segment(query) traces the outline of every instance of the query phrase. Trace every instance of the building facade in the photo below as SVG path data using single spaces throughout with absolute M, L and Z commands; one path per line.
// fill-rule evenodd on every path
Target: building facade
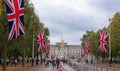
M 79 59 L 81 57 L 80 54 L 80 45 L 68 45 L 66 42 L 63 47 L 61 47 L 61 43 L 57 43 L 54 45 L 50 45 L 50 52 L 49 57 L 56 57 L 60 58 L 71 59 L 69 58 L 74 59 Z

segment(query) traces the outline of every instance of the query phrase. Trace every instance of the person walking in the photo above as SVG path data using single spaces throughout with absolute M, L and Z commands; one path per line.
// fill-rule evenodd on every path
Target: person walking
M 60 64 L 60 60 L 57 58 L 56 62 L 57 68 L 58 69 Z
M 52 60 L 52 63 L 53 71 L 56 65 L 55 59 Z
M 48 59 L 46 57 L 45 62 L 45 67 L 48 67 Z
M 63 63 L 64 62 L 60 61 L 59 71 L 63 71 Z
M 18 62 L 16 58 L 14 61 L 15 65 L 16 68 Z

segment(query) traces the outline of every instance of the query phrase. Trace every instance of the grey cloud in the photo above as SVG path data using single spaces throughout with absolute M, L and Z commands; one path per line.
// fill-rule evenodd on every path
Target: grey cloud
M 119 9 L 120 4 L 120 0 L 91 0 L 90 3 L 91 5 L 95 7 L 108 12 L 109 13 L 115 13 L 116 11 L 120 11 L 120 7 Z
M 47 0 L 41 1 L 43 0 L 32 0 L 34 3 L 35 7 L 35 11 L 40 18 L 40 19 L 49 29 L 51 34 L 50 36 L 51 42 L 52 44 L 60 40 L 62 34 L 66 42 L 68 42 L 70 44 L 79 44 L 80 42 L 80 40 L 79 40 L 85 32 L 87 30 L 91 30 L 95 31 L 105 26 L 108 26 L 108 20 L 115 12 L 120 10 L 119 5 L 120 5 L 120 1 L 116 0 L 85 0 L 87 1 L 86 5 L 82 5 L 85 6 L 86 9 L 85 10 L 81 12 L 81 10 L 78 10 L 82 7 L 77 7 L 77 11 L 75 8 L 77 6 L 72 7 L 71 5 L 65 5 L 64 1 L 64 0 L 63 1 L 63 4 L 58 3 L 60 5 L 52 5 L 51 1 L 52 2 L 55 2 L 55 0 L 51 0 L 50 2 Z M 90 5 L 90 9 L 88 8 L 86 8 L 87 7 L 89 7 Z M 37 1 L 36 3 L 33 1 Z M 80 2 L 78 0 L 76 1 Z M 61 3 L 62 3 L 62 1 L 60 1 Z M 83 12 L 86 11 L 85 13 Z M 78 6 L 80 6 L 79 4 Z M 65 1 L 66 2 L 67 0 Z

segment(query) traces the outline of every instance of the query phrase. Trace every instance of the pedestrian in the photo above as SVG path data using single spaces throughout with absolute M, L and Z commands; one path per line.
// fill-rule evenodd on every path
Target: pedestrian
M 18 62 L 16 58 L 14 61 L 15 67 L 16 67 Z
M 63 66 L 65 63 L 65 59 L 63 59 Z
M 60 62 L 59 71 L 63 71 L 63 64 L 62 59 Z
M 65 61 L 66 65 L 67 63 L 67 58 Z
M 9 59 L 7 59 L 6 61 L 7 67 L 9 63 Z
M 93 59 L 91 59 L 91 64 L 93 64 Z
M 3 66 L 4 62 L 4 59 L 1 59 L 1 63 Z
M 60 60 L 57 58 L 56 62 L 57 68 L 58 69 L 60 64 Z
M 48 58 L 47 61 L 47 65 L 49 68 L 50 62 L 50 58 Z
M 52 65 L 54 71 L 54 68 L 56 65 L 55 59 L 52 60 Z
M 45 67 L 47 67 L 47 65 L 48 59 L 46 57 L 45 62 Z
M 44 65 L 46 61 L 44 58 L 43 61 Z
M 88 60 L 86 58 L 86 62 L 88 65 Z
M 36 65 L 38 65 L 39 61 L 38 57 L 36 60 Z

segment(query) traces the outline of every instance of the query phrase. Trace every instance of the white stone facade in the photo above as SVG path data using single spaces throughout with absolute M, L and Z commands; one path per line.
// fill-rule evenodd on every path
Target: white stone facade
M 80 45 L 69 45 L 65 44 L 64 47 L 61 47 L 60 44 L 61 43 L 54 45 L 50 45 L 50 52 L 49 57 L 56 57 L 68 59 L 73 58 L 77 59 L 81 57 L 80 54 Z

